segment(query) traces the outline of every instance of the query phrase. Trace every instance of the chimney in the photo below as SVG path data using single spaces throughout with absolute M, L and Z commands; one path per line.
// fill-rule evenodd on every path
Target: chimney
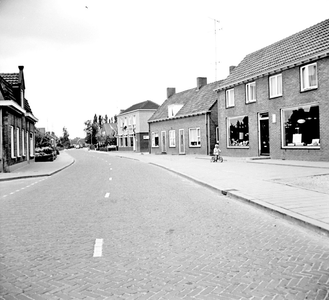
M 24 66 L 18 66 L 18 67 L 21 72 L 22 70 L 23 72 Z
M 169 98 L 173 95 L 175 94 L 175 88 L 167 88 L 167 98 Z
M 205 77 L 198 77 L 197 80 L 197 90 L 201 89 L 203 86 L 207 85 L 207 78 Z
M 231 74 L 236 67 L 237 66 L 230 66 L 229 69 L 229 74 Z

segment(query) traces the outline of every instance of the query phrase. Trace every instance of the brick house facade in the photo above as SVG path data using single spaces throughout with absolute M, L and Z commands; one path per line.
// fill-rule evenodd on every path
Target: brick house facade
M 159 105 L 151 101 L 147 100 L 133 105 L 119 114 L 117 118 L 118 134 L 117 136 L 118 148 L 119 151 L 129 151 L 144 152 L 148 152 L 149 148 L 149 138 L 148 125 L 147 121 L 153 114 L 157 109 Z
M 27 100 L 24 96 L 25 92 L 25 86 L 23 70 L 24 66 L 19 66 L 19 73 L 0 73 L 0 158 L 0 172 L 10 172 L 10 170 L 19 165 L 34 160 L 35 142 L 35 124 L 38 120 L 34 116 Z
M 149 120 L 150 134 L 150 153 L 157 154 L 198 154 L 207 155 L 211 153 L 217 140 L 216 131 L 218 120 L 217 96 L 214 90 L 219 84 L 218 81 L 207 85 L 207 79 L 202 77 L 197 77 L 197 87 L 178 93 L 175 92 L 175 88 L 167 88 L 167 99 L 159 108 Z
M 232 67 L 230 74 L 217 89 L 218 95 L 219 140 L 222 155 L 246 157 L 269 156 L 276 159 L 329 161 L 329 134 L 328 130 L 329 116 L 328 98 L 329 94 L 329 19 L 274 44 L 246 56 L 237 67 Z

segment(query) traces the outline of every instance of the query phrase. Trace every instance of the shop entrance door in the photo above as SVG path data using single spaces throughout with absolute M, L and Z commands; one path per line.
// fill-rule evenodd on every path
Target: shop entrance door
M 184 133 L 184 129 L 179 129 L 179 154 L 185 154 L 185 142 Z
M 167 132 L 163 131 L 161 133 L 161 151 L 162 153 L 166 153 L 166 133 Z
M 263 114 L 259 114 L 259 143 L 260 155 L 269 156 L 270 154 L 269 132 L 269 117 L 268 113 L 261 113 Z

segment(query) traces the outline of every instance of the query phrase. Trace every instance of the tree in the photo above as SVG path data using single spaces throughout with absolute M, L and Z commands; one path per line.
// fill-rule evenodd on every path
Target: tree
M 103 122 L 103 118 L 100 114 L 98 119 L 99 121 L 99 126 L 101 129 Z
M 35 145 L 38 149 L 40 147 L 45 147 L 49 146 L 50 147 L 52 146 L 51 137 L 46 133 L 44 134 L 39 131 L 37 131 L 35 135 Z
M 108 123 L 108 117 L 106 113 L 104 120 L 105 123 Z
M 97 115 L 95 114 L 94 116 L 93 123 L 97 123 L 98 122 L 97 119 Z
M 84 122 L 85 126 L 86 126 L 84 130 L 86 133 L 86 135 L 85 142 L 89 144 L 96 144 L 97 142 L 97 135 L 99 130 L 98 123 L 92 123 L 91 120 L 88 120 Z
M 69 135 L 68 131 L 66 127 L 64 127 L 63 130 L 63 135 L 64 136 L 60 137 L 60 142 L 64 147 L 65 148 L 69 148 L 71 144 L 70 142 Z
M 114 123 L 117 123 L 117 115 L 114 115 Z

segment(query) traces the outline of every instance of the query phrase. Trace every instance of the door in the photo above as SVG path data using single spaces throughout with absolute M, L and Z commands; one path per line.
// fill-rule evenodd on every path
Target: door
M 185 154 L 185 142 L 184 133 L 184 129 L 179 129 L 179 154 Z
M 167 132 L 163 131 L 161 133 L 161 151 L 162 153 L 166 153 L 166 133 Z
M 263 114 L 259 114 L 259 149 L 260 155 L 269 156 L 270 154 L 269 132 L 269 117 L 268 113 L 261 113 Z

